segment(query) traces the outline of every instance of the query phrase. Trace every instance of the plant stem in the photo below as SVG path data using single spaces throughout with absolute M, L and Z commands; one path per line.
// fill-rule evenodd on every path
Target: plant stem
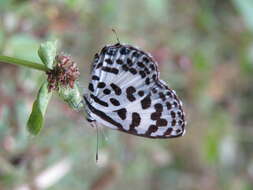
M 34 69 L 36 69 L 42 71 L 46 71 L 48 70 L 44 65 L 37 63 L 24 60 L 20 59 L 7 56 L 4 56 L 0 55 L 0 63 L 5 63 L 18 65 L 28 67 Z

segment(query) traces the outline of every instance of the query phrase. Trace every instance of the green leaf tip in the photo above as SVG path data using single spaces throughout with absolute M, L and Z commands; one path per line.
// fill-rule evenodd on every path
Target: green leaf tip
M 55 57 L 57 52 L 57 40 L 53 41 L 48 41 L 41 44 L 38 50 L 38 54 L 40 58 L 44 64 L 48 69 L 53 69 Z
M 27 128 L 30 133 L 34 135 L 36 135 L 40 132 L 44 125 L 44 116 L 49 102 L 52 94 L 53 93 L 48 91 L 48 83 L 46 82 L 44 82 L 41 87 L 37 95 L 37 97 L 33 104 L 32 112 L 27 123 Z
M 61 98 L 73 109 L 76 110 L 80 110 L 83 106 L 82 101 L 82 97 L 77 84 L 75 83 L 73 88 L 67 87 L 60 87 L 58 93 Z

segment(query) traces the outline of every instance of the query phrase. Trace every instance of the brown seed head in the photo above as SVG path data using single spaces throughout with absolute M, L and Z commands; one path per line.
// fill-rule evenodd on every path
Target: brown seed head
M 48 76 L 48 87 L 49 91 L 54 90 L 59 90 L 59 86 L 61 86 L 73 88 L 74 86 L 74 82 L 76 81 L 80 74 L 79 70 L 76 64 L 72 59 L 71 57 L 63 54 L 62 54 L 55 56 L 56 65 L 53 69 L 46 72 L 46 73 Z

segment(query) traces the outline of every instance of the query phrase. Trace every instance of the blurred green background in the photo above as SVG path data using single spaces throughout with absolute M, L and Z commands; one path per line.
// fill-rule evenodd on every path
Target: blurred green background
M 108 0 L 0 0 L 0 54 L 12 56 L 38 62 L 37 50 L 41 42 L 52 39 L 59 39 L 62 51 L 72 55 L 73 59 L 77 62 L 81 72 L 80 85 L 86 87 L 88 82 L 90 64 L 93 57 L 104 45 L 116 43 L 116 38 L 110 29 L 114 28 L 117 32 L 121 42 L 136 45 L 151 53 L 159 63 L 162 78 L 175 90 L 183 101 L 188 123 L 186 135 L 180 138 L 165 140 L 146 139 L 103 128 L 99 130 L 99 162 L 95 164 L 96 131 L 89 126 L 81 114 L 73 111 L 55 95 L 47 110 L 45 127 L 37 137 L 30 136 L 26 130 L 26 123 L 39 86 L 44 76 L 41 72 L 6 64 L 0 64 L 0 190 L 35 190 L 39 189 L 62 190 L 72 189 L 79 190 L 87 189 L 96 190 L 118 189 L 159 190 L 169 189 L 174 190 L 253 190 L 253 17 L 253 0 L 130 0 L 126 1 Z

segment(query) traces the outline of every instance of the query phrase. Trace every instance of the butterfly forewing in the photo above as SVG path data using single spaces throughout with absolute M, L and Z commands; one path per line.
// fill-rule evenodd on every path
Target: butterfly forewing
M 91 75 L 89 86 L 90 95 L 84 97 L 89 111 L 90 120 L 94 120 L 108 127 L 135 135 L 153 138 L 167 138 L 181 136 L 184 134 L 185 126 L 184 113 L 182 109 L 182 104 L 173 90 L 169 89 L 165 83 L 159 79 L 159 74 L 156 63 L 150 55 L 136 48 L 129 45 L 118 44 L 104 47 L 99 54 L 96 54 L 92 64 Z

